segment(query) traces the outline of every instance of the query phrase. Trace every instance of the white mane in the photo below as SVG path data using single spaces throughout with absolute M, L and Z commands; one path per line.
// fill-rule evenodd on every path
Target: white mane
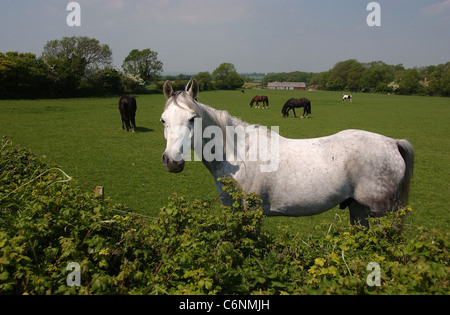
M 213 108 L 209 106 L 198 102 L 190 97 L 188 93 L 184 91 L 177 91 L 172 97 L 172 101 L 167 102 L 166 106 L 164 110 L 172 104 L 182 109 L 187 109 L 193 111 L 198 117 L 203 119 L 204 124 L 207 126 L 215 125 L 221 128 L 225 135 L 227 125 L 228 126 L 241 126 L 245 128 L 248 126 L 253 125 L 239 119 L 235 117 L 230 115 L 228 111 L 224 110 L 218 110 Z

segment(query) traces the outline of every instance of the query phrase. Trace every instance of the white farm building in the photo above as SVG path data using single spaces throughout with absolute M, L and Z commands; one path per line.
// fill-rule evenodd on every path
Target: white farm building
M 267 87 L 268 87 L 269 90 L 306 90 L 306 83 L 304 82 L 270 82 Z

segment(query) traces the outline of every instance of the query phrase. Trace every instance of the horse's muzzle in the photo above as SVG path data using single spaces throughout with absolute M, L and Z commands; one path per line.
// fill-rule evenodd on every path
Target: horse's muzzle
M 185 165 L 185 161 L 183 160 L 177 162 L 170 158 L 168 156 L 165 152 L 162 156 L 162 164 L 167 167 L 168 171 L 171 173 L 178 173 L 183 171 Z

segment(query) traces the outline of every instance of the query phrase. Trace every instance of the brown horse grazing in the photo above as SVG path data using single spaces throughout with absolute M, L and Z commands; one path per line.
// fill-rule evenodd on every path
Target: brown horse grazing
M 264 109 L 269 108 L 269 101 L 267 96 L 255 96 L 250 103 L 250 108 L 252 108 L 254 103 L 256 102 L 256 104 L 255 108 L 260 108 L 259 106 L 259 102 L 261 102 L 263 103 L 263 107 Z
M 296 99 L 292 98 L 287 101 L 283 107 L 282 111 L 283 117 L 289 116 L 289 111 L 292 109 L 294 113 L 294 116 L 297 117 L 295 112 L 295 108 L 299 108 L 303 107 L 304 108 L 304 112 L 301 118 L 304 118 L 306 113 L 306 119 L 311 113 L 311 101 L 305 98 Z
M 135 97 L 134 97 L 130 95 L 126 95 L 128 96 L 122 96 L 119 101 L 119 109 L 122 119 L 122 130 L 124 130 L 126 125 L 127 133 L 131 127 L 130 125 L 130 121 L 131 121 L 132 129 L 133 134 L 135 131 L 136 126 L 135 121 L 135 116 L 137 108 L 136 100 Z

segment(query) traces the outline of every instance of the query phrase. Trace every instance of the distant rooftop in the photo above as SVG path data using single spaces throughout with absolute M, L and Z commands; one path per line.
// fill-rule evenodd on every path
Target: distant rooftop
M 304 82 L 272 82 L 268 83 L 268 89 L 281 90 L 302 90 L 306 89 L 306 83 Z

